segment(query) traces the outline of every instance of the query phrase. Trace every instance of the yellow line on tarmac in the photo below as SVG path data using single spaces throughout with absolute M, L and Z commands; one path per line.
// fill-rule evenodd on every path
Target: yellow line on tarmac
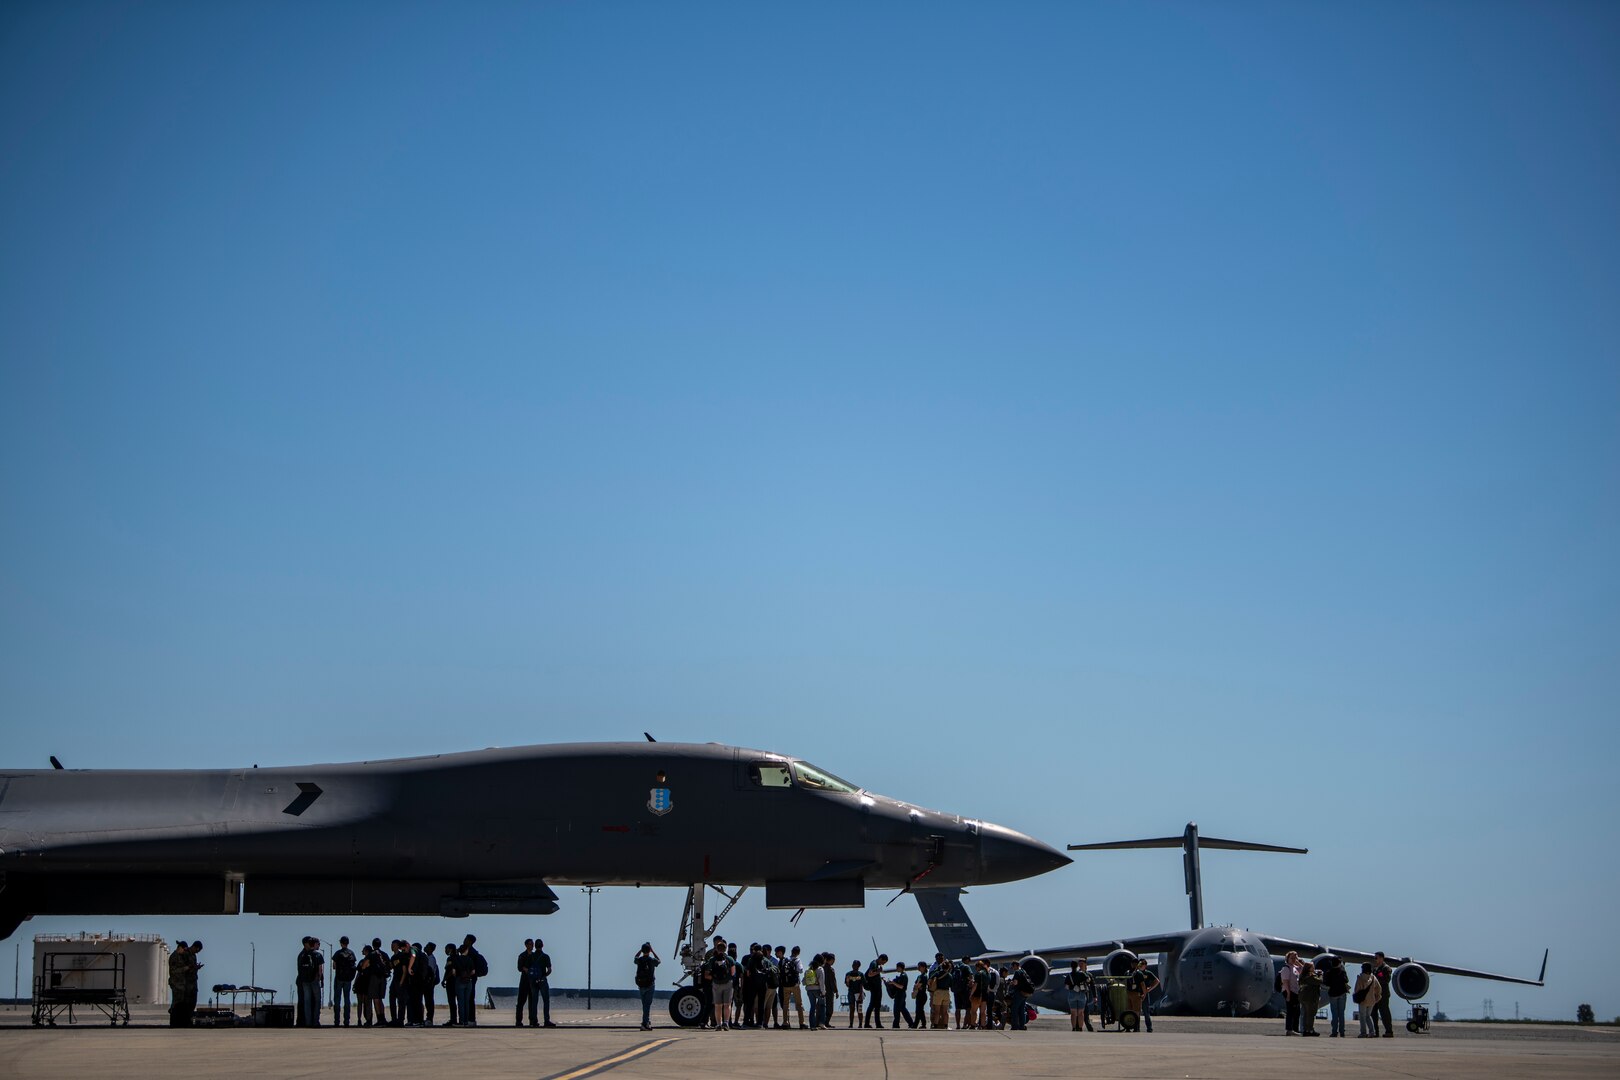
M 620 1054 L 583 1065 L 569 1071 L 548 1076 L 543 1080 L 579 1080 L 608 1070 L 680 1040 L 676 1038 L 665 1038 L 646 1043 Z

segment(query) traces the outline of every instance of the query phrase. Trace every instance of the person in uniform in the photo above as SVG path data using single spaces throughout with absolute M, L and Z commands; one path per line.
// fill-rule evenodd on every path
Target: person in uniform
M 549 1028 L 557 1027 L 550 1018 L 550 1001 L 549 978 L 553 970 L 551 957 L 544 951 L 543 940 L 536 938 L 534 948 L 534 955 L 530 972 L 532 991 L 542 1007 L 542 1026 Z M 534 1003 L 531 999 L 531 1025 L 534 1017 Z
M 175 949 L 168 958 L 169 973 L 168 982 L 170 990 L 169 1026 L 175 1027 L 189 1026 L 189 1020 L 182 1022 L 184 1014 L 186 975 L 188 966 L 192 961 L 189 943 L 183 940 L 177 940 Z
M 1014 964 L 1010 973 L 1009 1004 L 1009 1022 L 1012 1031 L 1027 1031 L 1028 1009 L 1028 999 L 1034 992 L 1033 981 L 1022 964 Z
M 1383 1037 L 1394 1038 L 1391 1008 L 1392 990 L 1391 983 L 1392 971 L 1383 952 L 1375 952 L 1375 961 L 1372 973 L 1380 985 L 1380 996 L 1375 1007 L 1375 1035 L 1377 1022 L 1381 1022 L 1384 1028 Z
M 524 949 L 517 959 L 517 968 L 519 976 L 515 1020 L 515 1026 L 523 1027 L 523 1014 L 525 1003 L 529 1008 L 531 1026 L 539 1026 L 536 1016 L 537 1002 L 531 982 L 530 970 L 533 965 L 534 941 L 530 938 L 524 940 Z
M 655 972 L 661 961 L 649 942 L 644 942 L 640 950 L 633 959 L 635 970 L 634 980 L 640 995 L 642 1007 L 641 1031 L 651 1030 L 650 1016 L 656 983 L 656 976 Z
M 1141 1000 L 1138 1012 L 1146 1033 L 1152 1033 L 1152 994 L 1159 987 L 1160 982 L 1156 975 L 1148 969 L 1148 960 L 1139 958 L 1136 967 L 1137 986 L 1141 995 Z
M 349 939 L 342 935 L 339 948 L 332 954 L 332 992 L 333 1026 L 350 1026 L 352 999 L 352 985 L 357 969 L 356 956 L 349 947 Z
M 930 1026 L 934 1029 L 948 1028 L 951 1003 L 951 984 L 955 968 L 943 954 L 937 952 L 933 965 L 930 969 L 928 981 L 930 989 Z

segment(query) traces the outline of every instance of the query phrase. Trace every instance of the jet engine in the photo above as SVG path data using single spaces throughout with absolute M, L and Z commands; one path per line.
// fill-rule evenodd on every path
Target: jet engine
M 1312 962 L 1315 970 L 1319 973 L 1326 972 L 1330 960 L 1331 961 L 1336 955 L 1329 952 L 1325 952 L 1314 957 Z
M 1122 977 L 1134 970 L 1138 957 L 1131 951 L 1121 948 L 1110 952 L 1103 962 L 1102 973 L 1108 976 Z
M 1411 1001 L 1426 997 L 1430 987 L 1430 976 L 1427 970 L 1418 963 L 1408 962 L 1397 967 L 1391 976 L 1390 983 L 1392 990 L 1405 1000 Z
M 1031 981 L 1032 985 L 1038 990 L 1044 986 L 1050 972 L 1050 965 L 1041 957 L 1031 953 L 1020 960 L 1019 964 Z

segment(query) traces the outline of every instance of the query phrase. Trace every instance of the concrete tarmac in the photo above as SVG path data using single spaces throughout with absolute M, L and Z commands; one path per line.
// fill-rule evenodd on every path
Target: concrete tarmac
M 115 1028 L 84 1018 L 73 1027 L 33 1028 L 26 1009 L 0 1012 L 0 1078 L 52 1080 L 100 1075 L 159 1080 L 213 1080 L 230 1077 L 384 1079 L 445 1077 L 577 1080 L 600 1075 L 614 1080 L 815 1076 L 819 1080 L 962 1076 L 1165 1078 L 1169 1080 L 1283 1080 L 1335 1078 L 1564 1078 L 1620 1076 L 1620 1029 L 1442 1024 L 1431 1035 L 1372 1040 L 1282 1038 L 1279 1021 L 1155 1017 L 1156 1034 L 1073 1034 L 1066 1018 L 1044 1015 L 1024 1033 L 903 1030 L 759 1031 L 709 1032 L 678 1028 L 656 1013 L 653 1032 L 638 1031 L 639 1011 L 614 1001 L 610 1007 L 554 1009 L 555 1030 L 514 1029 L 510 1015 L 483 1010 L 477 1029 L 168 1029 L 161 1009 L 137 1009 L 132 1026 Z

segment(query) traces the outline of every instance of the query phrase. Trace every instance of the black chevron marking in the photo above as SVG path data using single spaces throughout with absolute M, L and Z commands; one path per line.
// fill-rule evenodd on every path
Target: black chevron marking
M 301 782 L 297 784 L 301 793 L 282 812 L 294 816 L 300 816 L 318 799 L 323 792 L 319 786 L 311 782 Z

